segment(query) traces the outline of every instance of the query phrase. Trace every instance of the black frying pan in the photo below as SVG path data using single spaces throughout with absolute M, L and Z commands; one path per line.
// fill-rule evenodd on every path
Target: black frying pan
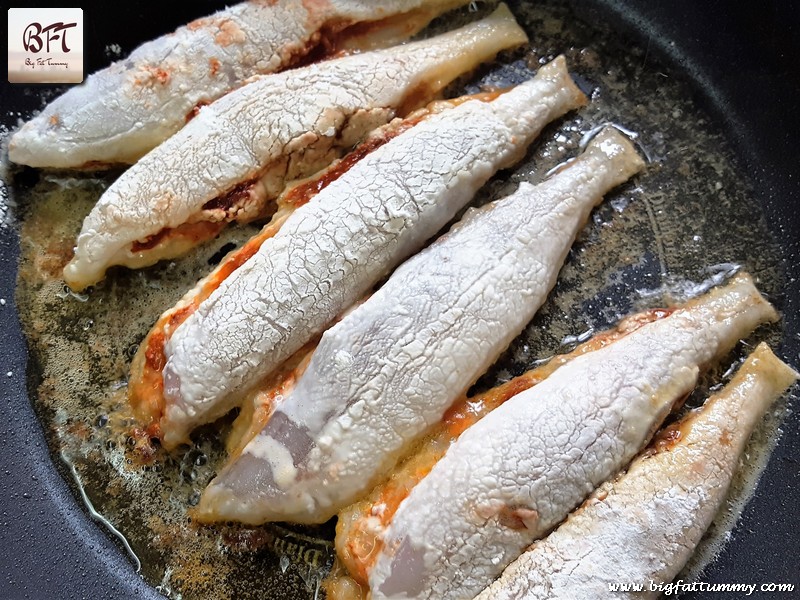
M 797 366 L 800 349 L 800 319 L 797 306 L 800 295 L 800 191 L 799 113 L 796 106 L 800 85 L 800 12 L 788 2 L 737 3 L 733 0 L 652 2 L 645 0 L 601 0 L 589 3 L 574 2 L 578 10 L 613 24 L 618 32 L 693 80 L 697 101 L 723 128 L 766 214 L 771 230 L 783 250 L 787 285 L 783 307 L 783 342 L 777 353 Z M 159 594 L 139 579 L 119 545 L 94 523 L 55 467 L 26 394 L 26 351 L 14 308 L 14 294 L 18 240 L 13 228 L 0 229 L 0 297 L 7 301 L 0 309 L 2 328 L 0 383 L 4 410 L 0 432 L 0 549 L 0 598 L 159 598 Z M 800 590 L 800 563 L 796 546 L 800 520 L 800 430 L 796 413 L 784 422 L 784 434 L 740 522 L 720 557 L 708 567 L 702 580 L 710 583 L 791 582 Z M 86 30 L 86 72 L 92 72 L 110 61 L 103 48 L 114 42 L 126 53 L 145 40 L 169 31 L 190 19 L 213 12 L 220 2 L 198 2 L 188 5 L 137 2 L 128 4 L 104 3 L 84 7 Z M 3 83 L 0 92 L 1 117 L 6 127 L 16 124 L 16 110 L 24 114 L 40 105 L 39 94 L 51 94 L 54 86 L 26 86 Z M 714 594 L 690 593 L 685 598 L 712 598 Z

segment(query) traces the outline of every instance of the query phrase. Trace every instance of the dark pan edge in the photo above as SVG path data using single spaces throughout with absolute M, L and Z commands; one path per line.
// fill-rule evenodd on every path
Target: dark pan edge
M 31 408 L 26 392 L 27 350 L 15 309 L 14 285 L 19 248 L 17 233 L 0 237 L 0 296 L 7 301 L 0 311 L 0 364 L 4 365 L 0 393 L 4 401 L 0 446 L 4 470 L 0 485 L 0 510 L 4 551 L 1 559 L 0 596 L 3 600 L 68 598 L 162 598 L 159 594 L 139 578 L 130 561 L 107 532 L 90 519 L 86 510 L 69 487 L 51 459 L 42 429 Z
M 800 202 L 800 186 L 797 181 L 799 149 L 800 115 L 795 104 L 800 90 L 800 67 L 795 58 L 800 55 L 800 14 L 777 1 L 757 4 L 714 1 L 700 3 L 686 0 L 661 3 L 624 0 L 601 0 L 601 13 L 675 68 L 684 70 L 695 85 L 697 101 L 723 126 L 739 163 L 753 187 L 753 193 L 764 208 L 770 229 L 782 248 L 786 285 L 782 297 L 773 299 L 782 311 L 784 336 L 778 354 L 797 369 L 800 352 L 800 316 L 797 305 L 800 298 L 800 221 L 796 208 Z M 710 584 L 735 583 L 792 583 L 798 588 L 796 533 L 800 527 L 800 424 L 796 403 L 782 428 L 784 432 L 760 480 L 758 487 L 719 557 L 705 569 L 701 580 Z M 715 593 L 689 592 L 680 597 L 693 600 L 716 598 Z M 750 597 L 776 597 L 758 592 Z M 756 46 L 744 50 L 753 41 Z

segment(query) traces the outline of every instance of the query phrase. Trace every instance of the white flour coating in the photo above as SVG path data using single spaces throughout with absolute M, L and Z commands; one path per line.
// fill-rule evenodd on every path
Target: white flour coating
M 708 400 L 699 412 L 691 413 L 674 427 L 682 433 L 674 444 L 654 454 L 647 453 L 633 462 L 625 475 L 604 484 L 557 529 L 546 538 L 536 542 L 506 569 L 502 576 L 478 596 L 476 600 L 578 600 L 642 598 L 658 598 L 659 592 L 634 593 L 628 592 L 611 593 L 609 584 L 622 582 L 648 585 L 652 581 L 663 583 L 672 581 L 684 566 L 724 500 L 742 452 L 754 427 L 777 398 L 794 382 L 798 375 L 774 355 L 766 344 L 761 344 L 742 366 L 734 379 L 719 393 Z
M 276 236 L 264 242 L 257 254 L 231 275 L 175 332 L 166 346 L 167 365 L 164 370 L 167 423 L 180 429 L 206 421 L 233 395 L 258 382 L 356 300 L 397 263 L 414 252 L 461 209 L 496 170 L 517 162 L 544 125 L 585 101 L 569 77 L 563 57 L 540 70 L 538 76 L 489 102 L 472 100 L 434 116 L 397 137 L 365 157 L 314 199 L 291 215 Z
M 376 3 L 353 0 L 335 0 L 311 3 L 312 10 L 296 0 L 279 0 L 275 2 L 244 2 L 178 28 L 175 32 L 143 44 L 127 57 L 88 77 L 85 83 L 72 88 L 53 102 L 15 134 L 10 147 L 10 157 L 13 162 L 39 167 L 72 168 L 96 161 L 103 163 L 132 163 L 181 128 L 190 112 L 199 104 L 212 102 L 254 75 L 281 70 L 316 44 L 322 28 L 332 22 L 356 23 L 378 20 L 424 7 L 428 18 L 460 3 L 454 0 L 398 0 Z
M 442 417 L 446 409 L 491 365 L 534 315 L 550 290 L 577 231 L 602 195 L 644 167 L 632 144 L 614 129 L 608 129 L 594 140 L 585 153 L 552 178 L 536 187 L 523 183 L 515 194 L 468 214 L 449 234 L 399 267 L 378 292 L 324 334 L 302 378 L 278 411 L 293 423 L 298 436 L 310 438 L 313 443 L 305 454 L 285 453 L 289 465 L 300 466 L 290 488 L 279 481 L 274 462 L 253 473 L 237 475 L 249 478 L 246 488 L 258 488 L 260 503 L 248 501 L 238 479 L 221 477 L 214 485 L 226 487 L 231 497 L 244 503 L 251 511 L 246 520 L 292 520 L 324 522 L 370 487 L 377 478 L 389 471 L 409 445 Z M 283 424 L 282 420 L 271 421 L 245 451 L 258 456 L 266 454 L 261 449 L 282 443 L 291 448 L 301 445 L 294 440 L 278 442 L 274 423 Z M 222 518 L 238 518 L 238 511 Z M 312 507 L 302 514 L 298 507 Z
M 331 162 L 375 127 L 389 121 L 408 94 L 423 87 L 431 96 L 459 75 L 496 55 L 499 50 L 522 43 L 527 39 L 506 7 L 483 20 L 438 37 L 390 49 L 360 54 L 278 74 L 260 77 L 204 108 L 183 129 L 137 162 L 107 189 L 83 223 L 73 258 L 64 271 L 65 280 L 76 290 L 97 282 L 111 264 L 141 267 L 185 252 L 193 241 L 178 237 L 174 248 L 159 245 L 149 250 L 132 249 L 131 244 L 188 222 L 248 221 L 263 215 L 268 200 L 278 195 L 287 179 L 305 177 Z M 230 207 L 203 209 L 204 205 L 242 183 L 253 183 L 260 178 L 260 184 Z
M 738 275 L 729 285 L 715 290 L 669 316 L 646 325 L 609 346 L 574 359 L 538 385 L 515 396 L 466 431 L 402 503 L 384 535 L 384 546 L 370 574 L 371 598 L 473 598 L 533 541 L 542 537 L 604 481 L 616 474 L 639 452 L 675 402 L 694 387 L 700 367 L 729 350 L 740 339 L 761 323 L 778 318 L 774 310 L 759 294 L 748 275 Z

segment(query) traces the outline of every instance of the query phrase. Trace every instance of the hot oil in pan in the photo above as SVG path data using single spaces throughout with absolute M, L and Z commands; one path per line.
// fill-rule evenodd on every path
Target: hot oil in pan
M 135 424 L 126 407 L 126 378 L 131 357 L 150 326 L 225 252 L 254 234 L 256 227 L 230 227 L 217 239 L 184 258 L 138 272 L 113 269 L 108 278 L 85 295 L 71 294 L 59 278 L 82 220 L 114 175 L 95 178 L 44 172 L 35 184 L 26 186 L 18 174 L 14 191 L 21 210 L 23 254 L 19 278 L 18 303 L 32 353 L 31 393 L 55 454 L 73 465 L 94 508 L 125 536 L 140 562 L 143 577 L 169 597 L 303 598 L 318 595 L 320 582 L 332 562 L 332 525 L 312 529 L 289 525 L 201 527 L 191 522 L 190 509 L 224 460 L 223 440 L 230 418 L 199 431 L 195 445 L 169 455 L 156 446 L 138 444 L 129 432 Z M 646 52 L 597 23 L 589 25 L 567 9 L 537 2 L 535 7 L 511 7 L 531 35 L 532 49 L 503 57 L 501 63 L 480 73 L 480 82 L 452 89 L 452 93 L 505 86 L 527 79 L 541 63 L 565 52 L 573 73 L 592 100 L 588 107 L 549 128 L 521 166 L 496 178 L 475 201 L 481 203 L 511 191 L 520 180 L 539 181 L 547 171 L 576 154 L 583 136 L 602 123 L 611 122 L 632 129 L 651 162 L 647 172 L 609 196 L 592 218 L 572 250 L 553 293 L 536 318 L 476 387 L 483 389 L 519 373 L 607 327 L 629 312 L 684 299 L 742 266 L 757 278 L 760 288 L 781 308 L 780 254 L 715 124 L 695 108 L 690 89 Z M 728 503 L 695 561 L 695 569 L 712 557 L 747 498 L 775 442 L 786 406 L 782 404 L 770 415 L 754 437 Z M 761 338 L 778 345 L 780 326 L 762 329 L 705 380 L 715 382 Z M 700 402 L 709 388 L 706 382 L 688 404 Z M 451 17 L 432 30 L 456 26 Z

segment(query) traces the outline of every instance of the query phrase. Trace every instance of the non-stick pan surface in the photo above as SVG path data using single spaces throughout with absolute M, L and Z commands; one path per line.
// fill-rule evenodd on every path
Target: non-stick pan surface
M 800 14 L 791 2 L 773 0 L 757 3 L 681 0 L 661 4 L 642 0 L 602 0 L 590 3 L 574 2 L 577 11 L 613 24 L 619 36 L 627 36 L 653 56 L 686 73 L 693 82 L 697 101 L 706 109 L 724 130 L 783 251 L 786 287 L 783 321 L 784 335 L 779 354 L 797 366 L 800 349 L 800 321 L 797 308 L 800 291 L 800 153 L 800 116 L 797 100 L 800 89 Z M 0 598 L 159 598 L 159 594 L 139 579 L 121 548 L 88 514 L 53 463 L 26 393 L 26 349 L 15 311 L 14 296 L 18 242 L 13 226 L 0 229 L 0 297 L 6 301 L 0 308 L 0 349 L 3 414 L 0 422 Z M 800 563 L 796 545 L 800 522 L 800 429 L 796 412 L 786 419 L 782 438 L 740 522 L 720 557 L 707 568 L 702 580 L 710 583 L 787 582 L 800 586 Z M 84 5 L 86 29 L 86 72 L 92 72 L 112 60 L 104 51 L 108 44 L 119 44 L 125 54 L 143 41 L 170 30 L 192 18 L 213 12 L 220 3 L 200 2 L 189 4 L 134 2 Z M 53 86 L 26 86 L 3 83 L 0 93 L 1 117 L 6 127 L 16 125 L 16 111 L 24 114 L 40 105 L 40 94 L 51 94 Z M 715 594 L 688 593 L 685 598 L 713 598 Z

